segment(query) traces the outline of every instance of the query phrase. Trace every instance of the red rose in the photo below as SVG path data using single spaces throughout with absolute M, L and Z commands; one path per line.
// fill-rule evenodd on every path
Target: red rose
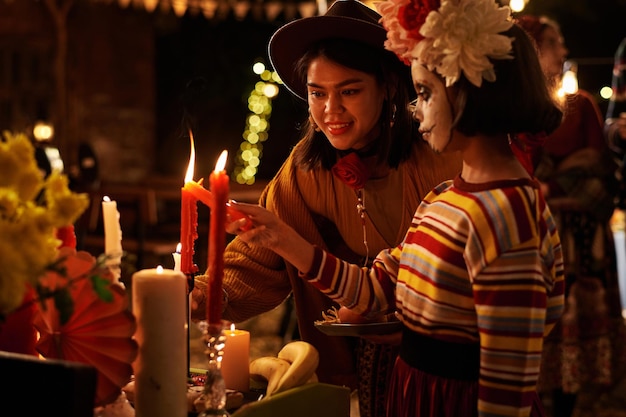
M 418 41 L 422 40 L 424 38 L 419 32 L 425 22 L 428 15 L 431 11 L 440 9 L 440 0 L 411 0 L 407 5 L 403 6 L 399 9 L 398 20 L 401 26 L 408 31 L 410 37 Z
M 332 167 L 332 171 L 335 176 L 347 185 L 355 190 L 363 188 L 370 175 L 368 167 L 367 167 L 356 153 L 352 152 L 337 161 L 335 165 Z

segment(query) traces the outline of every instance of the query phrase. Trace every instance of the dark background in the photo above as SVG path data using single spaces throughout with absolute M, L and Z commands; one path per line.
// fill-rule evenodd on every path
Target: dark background
M 286 22 L 281 14 L 272 22 L 251 19 L 237 20 L 232 14 L 222 21 L 208 20 L 203 17 L 186 14 L 181 18 L 155 14 L 157 61 L 157 140 L 160 152 L 157 157 L 167 160 L 173 150 L 167 145 L 173 136 L 185 135 L 186 126 L 192 124 L 198 138 L 213 138 L 207 141 L 197 141 L 198 154 L 215 155 L 217 143 L 229 143 L 231 148 L 238 146 L 245 124 L 248 94 L 259 79 L 250 69 L 254 62 L 261 60 L 269 66 L 266 49 L 271 34 Z M 621 39 L 626 36 L 626 0 L 530 0 L 522 14 L 544 14 L 556 20 L 561 26 L 570 58 L 578 63 L 579 85 L 596 96 L 602 112 L 606 111 L 606 101 L 599 96 L 601 86 L 610 85 L 614 54 Z M 274 103 L 271 119 L 270 138 L 265 145 L 258 178 L 271 178 L 299 136 L 297 127 L 305 114 L 304 103 L 294 98 L 283 88 Z M 213 134 L 226 131 L 233 132 L 218 138 Z

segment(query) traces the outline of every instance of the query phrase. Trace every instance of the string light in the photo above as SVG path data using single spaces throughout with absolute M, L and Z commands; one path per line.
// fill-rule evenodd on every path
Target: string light
M 253 66 L 253 72 L 259 76 L 261 80 L 256 83 L 248 98 L 248 108 L 250 112 L 246 120 L 246 127 L 242 135 L 244 140 L 240 145 L 235 161 L 234 178 L 237 183 L 250 185 L 254 184 L 256 175 L 262 158 L 263 144 L 268 138 L 268 133 L 270 126 L 269 120 L 272 112 L 272 101 L 279 92 L 278 84 L 283 84 L 276 73 L 268 70 L 262 62 L 256 62 Z

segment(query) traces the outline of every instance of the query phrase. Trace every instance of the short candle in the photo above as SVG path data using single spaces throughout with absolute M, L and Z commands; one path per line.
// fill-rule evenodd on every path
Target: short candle
M 249 392 L 249 364 L 250 334 L 248 331 L 236 329 L 233 323 L 230 328 L 223 331 L 226 338 L 221 366 L 222 375 L 225 382 L 226 388 L 236 390 L 242 392 Z

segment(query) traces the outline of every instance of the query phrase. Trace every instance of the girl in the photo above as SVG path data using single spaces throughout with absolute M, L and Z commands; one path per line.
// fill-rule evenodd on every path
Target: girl
M 454 179 L 440 184 L 420 204 L 402 244 L 379 253 L 371 269 L 348 263 L 311 244 L 274 215 L 257 206 L 237 204 L 239 209 L 249 215 L 256 227 L 244 233 L 241 222 L 233 222 L 226 228 L 251 245 L 269 247 L 301 271 L 301 277 L 329 296 L 366 317 L 395 310 L 404 327 L 400 351 L 389 388 L 387 416 L 540 416 L 544 413 L 536 391 L 543 341 L 562 313 L 564 284 L 562 251 L 554 220 L 538 186 L 515 156 L 508 142 L 510 135 L 549 133 L 559 125 L 562 113 L 551 99 L 533 46 L 525 32 L 510 21 L 509 7 L 500 7 L 492 0 L 447 0 L 417 5 L 411 1 L 393 0 L 378 5 L 388 32 L 387 47 L 411 65 L 412 77 L 418 97 L 411 107 L 424 139 L 434 151 L 446 156 L 460 151 L 463 160 L 461 171 Z

